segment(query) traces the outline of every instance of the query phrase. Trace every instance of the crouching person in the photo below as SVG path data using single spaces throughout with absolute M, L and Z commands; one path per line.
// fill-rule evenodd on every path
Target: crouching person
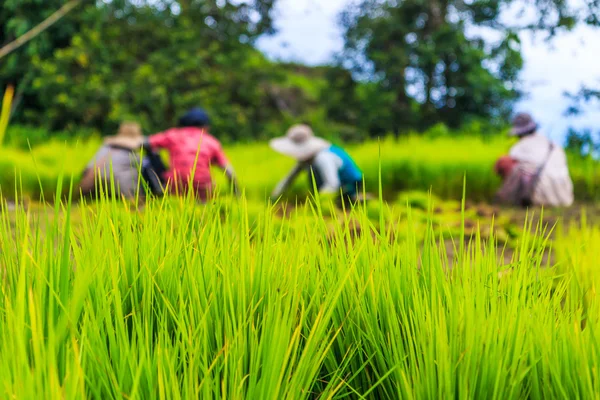
M 144 141 L 140 125 L 136 123 L 126 122 L 121 125 L 117 135 L 105 138 L 102 145 L 84 171 L 79 185 L 80 195 L 85 196 L 104 194 L 103 195 L 118 197 L 122 196 L 131 199 L 135 198 L 139 195 L 143 196 L 144 192 L 140 190 L 140 177 L 141 159 L 138 150 Z
M 315 136 L 311 128 L 307 125 L 295 125 L 290 128 L 285 137 L 274 139 L 270 142 L 270 146 L 277 152 L 291 157 L 298 161 L 292 170 L 277 186 L 270 197 L 277 199 L 287 190 L 301 172 L 307 171 L 310 179 L 309 185 L 313 188 L 313 179 L 319 194 L 337 196 L 339 205 L 353 203 L 360 199 L 363 180 L 363 174 L 351 157 L 341 148 L 333 145 L 325 140 Z
M 167 150 L 170 156 L 170 166 L 161 176 L 167 183 L 172 194 L 183 195 L 190 192 L 201 202 L 205 202 L 213 196 L 213 181 L 211 175 L 211 166 L 217 166 L 224 170 L 233 188 L 234 193 L 238 194 L 238 186 L 233 167 L 228 160 L 219 141 L 210 134 L 210 119 L 206 111 L 200 108 L 194 108 L 181 117 L 178 127 L 150 136 L 145 143 L 145 147 L 152 151 Z
M 519 138 L 518 143 L 513 146 L 508 156 L 502 157 L 496 165 L 496 171 L 503 180 L 503 184 L 496 197 L 499 202 L 525 207 L 530 206 L 569 207 L 574 203 L 573 186 L 568 169 L 567 160 L 564 150 L 544 136 L 538 133 L 538 126 L 530 115 L 522 113 L 517 115 L 514 119 L 511 134 Z

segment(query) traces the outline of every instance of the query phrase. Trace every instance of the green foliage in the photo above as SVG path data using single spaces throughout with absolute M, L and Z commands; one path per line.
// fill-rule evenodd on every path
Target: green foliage
M 35 62 L 37 76 L 32 84 L 44 106 L 43 114 L 31 112 L 25 116 L 25 120 L 55 130 L 75 131 L 81 127 L 96 128 L 104 133 L 112 133 L 122 120 L 135 120 L 140 122 L 148 133 L 172 127 L 187 108 L 200 105 L 208 110 L 211 116 L 213 129 L 224 142 L 265 139 L 281 134 L 294 122 L 307 120 L 317 126 L 324 127 L 339 116 L 326 114 L 319 103 L 328 91 L 327 86 L 328 67 L 313 69 L 296 65 L 279 65 L 269 61 L 249 44 L 223 39 L 213 31 L 212 23 L 199 25 L 194 21 L 205 20 L 191 11 L 174 16 L 167 12 L 143 12 L 143 8 L 137 8 L 128 15 L 117 17 L 117 11 L 106 11 L 105 22 L 91 29 L 83 29 L 73 37 L 71 45 L 67 48 L 56 51 L 53 58 Z M 125 31 L 128 39 L 124 44 L 120 39 Z M 135 23 L 129 21 L 135 15 Z M 346 124 L 352 121 L 341 120 Z
M 260 131 L 261 123 L 275 118 L 272 112 L 260 105 L 266 101 L 261 88 L 264 77 L 270 75 L 271 65 L 249 45 L 240 43 L 236 35 L 226 36 L 220 31 L 230 28 L 232 16 L 227 6 L 208 10 L 198 7 L 183 8 L 180 14 L 172 14 L 169 8 L 160 12 L 155 4 L 135 7 L 118 7 L 118 2 L 105 6 L 104 22 L 93 29 L 83 29 L 73 37 L 70 47 L 55 52 L 55 57 L 35 63 L 38 75 L 33 84 L 45 106 L 45 119 L 51 128 L 63 128 L 64 121 L 68 121 L 67 130 L 79 126 L 97 127 L 106 132 L 112 131 L 124 119 L 138 119 L 147 130 L 163 129 L 174 125 L 183 111 L 193 106 L 202 105 L 211 113 L 215 129 L 229 134 L 232 139 L 251 136 L 249 132 Z M 236 25 L 237 35 L 242 35 L 242 27 Z M 220 17 L 211 12 L 224 12 Z M 124 34 L 128 40 L 121 40 Z
M 598 133 L 594 134 L 590 129 L 585 129 L 580 131 L 570 128 L 566 140 L 566 148 L 574 153 L 578 154 L 583 157 L 594 157 L 600 150 L 600 141 L 598 137 Z
M 51 131 L 41 127 L 37 127 L 17 125 L 12 125 L 8 127 L 6 135 L 6 143 L 8 147 L 27 151 L 31 148 L 35 148 L 53 141 L 55 142 L 59 141 L 64 143 L 68 142 L 75 143 L 81 139 L 85 140 L 93 137 L 100 136 L 99 133 L 91 130 L 79 129 L 76 133 L 64 131 Z
M 33 63 L 37 60 L 51 58 L 55 50 L 70 46 L 71 39 L 82 26 L 89 25 L 94 19 L 96 9 L 90 0 L 86 0 L 58 23 L 39 35 L 25 46 L 18 49 L 0 61 L 0 91 L 10 84 L 16 86 L 16 93 L 14 109 L 22 113 L 26 103 L 28 110 L 40 110 L 41 105 L 38 101 L 37 93 L 30 85 L 37 74 L 32 67 Z M 8 44 L 33 28 L 65 4 L 63 0 L 4 0 L 0 6 L 0 45 Z
M 454 128 L 481 118 L 496 125 L 504 123 L 518 92 L 518 74 L 522 66 L 518 30 L 522 29 L 543 29 L 553 34 L 559 29 L 572 29 L 575 23 L 597 24 L 597 4 L 589 4 L 580 10 L 564 1 L 534 1 L 538 12 L 531 26 L 505 25 L 500 13 L 515 2 L 478 0 L 467 3 L 457 1 L 413 0 L 400 2 L 368 0 L 359 2 L 341 17 L 346 29 L 346 50 L 339 58 L 339 67 L 312 67 L 268 62 L 253 46 L 257 37 L 273 33 L 273 0 L 123 0 L 101 1 L 85 0 L 65 18 L 0 63 L 0 90 L 10 83 L 17 85 L 13 122 L 74 134 L 86 128 L 109 135 L 123 119 L 138 120 L 149 133 L 171 127 L 188 107 L 203 106 L 212 114 L 214 127 L 226 141 L 262 140 L 281 134 L 292 122 L 309 121 L 330 136 L 355 141 L 424 129 L 439 122 Z M 0 44 L 8 43 L 35 26 L 64 3 L 58 0 L 5 0 L 0 7 Z M 497 41 L 483 40 L 472 27 L 492 28 L 499 34 Z
M 184 1 L 142 1 L 117 0 L 109 2 L 85 2 L 50 32 L 56 36 L 44 35 L 10 57 L 3 68 L 14 68 L 4 75 L 17 83 L 17 103 L 28 106 L 17 108 L 13 120 L 20 124 L 42 126 L 53 131 L 76 133 L 85 128 L 111 135 L 122 120 L 138 120 L 148 133 L 172 127 L 184 111 L 193 106 L 205 106 L 212 118 L 214 131 L 226 142 L 267 139 L 283 133 L 292 122 L 308 121 L 326 136 L 354 142 L 418 128 L 436 120 L 455 126 L 475 118 L 488 118 L 499 104 L 493 94 L 498 92 L 497 79 L 480 66 L 481 56 L 514 58 L 498 71 L 506 82 L 514 78 L 507 65 L 517 65 L 518 53 L 511 52 L 512 46 L 498 47 L 493 56 L 475 48 L 463 37 L 453 39 L 454 33 L 440 31 L 435 38 L 439 51 L 432 49 L 422 58 L 430 62 L 451 47 L 460 61 L 460 73 L 452 77 L 457 87 L 472 96 L 463 102 L 460 94 L 450 100 L 458 105 L 433 116 L 428 108 L 412 100 L 406 109 L 399 109 L 397 83 L 392 80 L 357 81 L 350 71 L 338 66 L 312 68 L 295 64 L 281 64 L 270 62 L 252 46 L 255 38 L 272 31 L 272 1 L 237 2 L 204 0 Z M 31 28 L 40 17 L 20 10 L 17 17 L 7 20 L 7 27 L 24 23 Z M 39 15 L 54 11 L 56 4 L 50 2 Z M 22 6 L 11 3 L 2 9 L 13 11 Z M 40 52 L 37 46 L 43 44 L 45 50 Z M 456 39 L 465 43 L 456 47 Z M 456 89 L 448 87 L 448 94 Z
M 83 128 L 91 128 L 109 134 L 124 119 L 139 120 L 149 133 L 170 127 L 187 108 L 200 105 L 208 109 L 216 129 L 232 140 L 269 137 L 281 133 L 289 119 L 300 116 L 277 107 L 277 91 L 295 77 L 266 60 L 251 44 L 258 36 L 272 32 L 271 12 L 274 1 L 231 2 L 227 1 L 116 1 L 87 3 L 60 26 L 66 35 L 60 43 L 49 43 L 46 53 L 36 51 L 36 45 L 44 41 L 44 36 L 26 48 L 30 57 L 24 60 L 17 54 L 9 56 L 9 64 L 15 66 L 17 86 L 33 95 L 35 101 L 27 101 L 28 107 L 16 113 L 16 121 L 57 130 L 74 132 Z M 28 27 L 34 25 L 37 19 L 23 12 Z M 2 12 L 14 11 L 11 2 L 1 8 Z M 297 89 L 300 103 L 305 95 L 304 90 Z M 17 24 L 19 17 L 14 17 L 8 25 Z M 44 9 L 54 11 L 53 2 Z M 293 87 L 304 82 L 291 82 Z M 306 97 L 316 96 L 307 91 Z
M 3 96 L 2 104 L 0 106 L 0 148 L 4 143 L 4 142 L 10 116 L 13 98 L 14 89 L 12 86 L 8 86 Z
M 54 200 L 56 193 L 56 189 L 60 184 L 64 191 L 69 189 L 69 183 L 72 178 L 78 181 L 83 170 L 93 155 L 97 150 L 98 144 L 97 140 L 79 143 L 54 140 L 36 148 L 33 152 L 21 149 L 12 149 L 5 147 L 1 149 L 0 168 L 3 172 L 0 179 L 0 191 L 3 197 L 14 198 L 17 192 L 35 200 L 41 199 Z

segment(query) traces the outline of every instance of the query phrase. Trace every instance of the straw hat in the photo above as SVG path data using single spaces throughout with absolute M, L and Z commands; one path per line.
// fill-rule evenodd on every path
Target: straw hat
M 314 136 L 314 133 L 308 125 L 293 125 L 287 132 L 285 137 L 277 138 L 270 141 L 270 145 L 272 149 L 282 154 L 290 156 L 300 161 L 307 161 L 321 151 L 331 146 L 329 142 L 323 139 Z
M 518 113 L 514 118 L 512 122 L 513 127 L 511 131 L 511 136 L 521 136 L 533 132 L 537 130 L 538 126 L 531 115 L 527 113 Z
M 138 123 L 130 122 L 125 122 L 121 124 L 117 135 L 113 136 L 106 137 L 104 141 L 105 145 L 111 145 L 125 148 L 134 150 L 139 148 L 142 146 L 144 139 L 140 125 Z

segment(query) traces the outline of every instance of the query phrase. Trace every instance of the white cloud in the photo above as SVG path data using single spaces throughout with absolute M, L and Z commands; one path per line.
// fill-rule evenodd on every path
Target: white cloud
M 259 42 L 259 47 L 273 58 L 278 59 L 302 62 L 313 65 L 330 62 L 334 53 L 341 50 L 343 45 L 342 32 L 337 23 L 337 15 L 350 2 L 346 0 L 281 0 L 276 9 L 276 27 L 279 33 L 272 37 L 262 38 Z

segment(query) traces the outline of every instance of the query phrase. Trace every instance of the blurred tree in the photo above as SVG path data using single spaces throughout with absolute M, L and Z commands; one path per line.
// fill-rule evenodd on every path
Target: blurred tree
M 35 59 L 43 59 L 51 56 L 55 50 L 69 46 L 72 36 L 79 30 L 82 25 L 94 20 L 94 15 L 89 15 L 90 11 L 96 11 L 92 0 L 83 0 L 77 8 L 72 11 L 57 24 L 52 26 L 26 45 L 18 49 L 1 60 L 0 65 L 0 89 L 10 84 L 15 85 L 17 90 L 13 108 L 26 103 L 29 108 L 40 108 L 36 94 L 32 89 L 31 83 L 35 75 L 33 69 L 29 68 Z M 64 5 L 64 0 L 4 0 L 0 6 L 0 47 L 10 43 L 36 26 Z
M 569 18 L 560 18 L 546 28 L 551 38 L 559 28 L 571 29 L 578 24 L 584 24 L 591 27 L 596 28 L 600 27 L 600 2 L 597 0 L 582 0 L 579 2 L 562 2 L 558 0 L 549 1 L 551 12 L 557 15 L 561 9 L 561 15 L 568 15 Z M 583 114 L 590 109 L 597 109 L 600 104 L 600 86 L 595 86 L 589 83 L 582 85 L 580 89 L 574 93 L 565 93 L 565 95 L 570 102 L 570 104 L 565 113 L 570 116 Z M 572 129 L 568 132 L 567 141 L 567 146 L 571 147 L 575 147 L 579 144 L 589 142 L 595 146 L 596 156 L 599 147 L 600 140 L 593 140 L 589 132 L 585 130 L 580 133 Z M 559 23 L 565 20 L 569 23 L 566 26 Z
M 500 26 L 501 2 L 485 0 L 466 2 L 456 0 L 363 0 L 347 9 L 341 16 L 341 22 L 345 29 L 345 47 L 343 62 L 359 76 L 377 84 L 380 91 L 393 97 L 392 114 L 387 130 L 397 132 L 413 128 L 422 129 L 438 122 L 443 122 L 454 128 L 473 118 L 500 119 L 506 117 L 518 95 L 518 74 L 523 65 L 518 35 L 511 29 Z M 496 40 L 485 40 L 484 36 L 491 37 L 490 28 L 495 31 Z
M 214 128 L 231 139 L 251 137 L 262 130 L 264 124 L 277 118 L 280 111 L 264 106 L 268 96 L 265 86 L 276 79 L 275 65 L 267 61 L 252 45 L 256 37 L 273 31 L 270 14 L 274 0 L 249 2 L 208 0 L 144 1 L 114 0 L 97 4 L 97 23 L 90 27 L 83 27 L 71 37 L 69 45 L 55 50 L 52 57 L 32 59 L 35 76 L 33 84 L 42 111 L 29 108 L 23 117 L 27 122 L 46 125 L 52 129 L 74 129 L 83 126 L 100 128 L 103 132 L 110 132 L 124 119 L 138 119 L 148 130 L 163 129 L 175 124 L 178 117 L 186 108 L 199 105 L 206 107 L 212 114 Z
M 170 127 L 187 107 L 202 105 L 211 113 L 216 134 L 227 140 L 266 138 L 282 132 L 287 124 L 303 120 L 310 121 L 319 131 L 353 140 L 364 138 L 366 132 L 375 135 L 425 128 L 439 121 L 456 127 L 471 119 L 504 120 L 518 94 L 518 73 L 522 65 L 518 29 L 539 29 L 553 35 L 560 29 L 569 29 L 576 20 L 569 6 L 558 0 L 535 0 L 540 18 L 519 26 L 506 26 L 500 17 L 503 7 L 514 3 L 509 0 L 475 0 L 466 3 L 459 0 L 361 0 L 358 7 L 350 9 L 341 16 L 346 29 L 346 46 L 340 67 L 310 67 L 272 63 L 253 47 L 260 35 L 273 33 L 272 12 L 275 0 L 83 0 L 82 5 L 60 22 L 0 62 L 0 85 L 16 83 L 17 97 L 26 100 L 16 116 L 17 121 L 58 130 L 78 130 L 88 127 L 110 134 L 123 119 L 138 119 L 149 132 Z M 9 42 L 40 22 L 63 4 L 61 0 L 5 0 L 0 7 L 0 44 Z
M 321 92 L 320 100 L 326 110 L 327 115 L 330 119 L 350 124 L 356 124 L 359 117 L 357 111 L 360 105 L 357 96 L 357 83 L 352 76 L 351 72 L 341 67 L 331 67 L 326 70 L 324 76 L 328 83 L 327 89 Z
M 595 133 L 590 129 L 577 130 L 571 127 L 568 131 L 565 142 L 565 146 L 567 150 L 582 157 L 590 156 L 591 157 L 598 157 L 600 150 L 600 132 L 596 131 Z

